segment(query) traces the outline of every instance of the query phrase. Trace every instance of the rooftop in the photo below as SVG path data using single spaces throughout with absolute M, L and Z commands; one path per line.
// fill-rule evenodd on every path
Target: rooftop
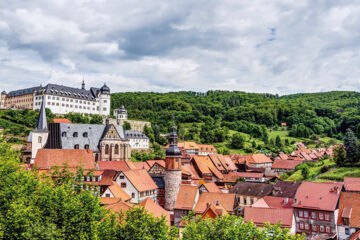
M 146 170 L 142 169 L 138 169 L 134 170 L 127 170 L 123 171 L 124 174 L 139 192 L 156 189 L 158 188 L 157 186 Z
M 170 216 L 169 212 L 164 209 L 159 205 L 149 198 L 148 198 L 139 204 L 145 209 L 155 217 L 162 218 L 160 217 L 165 216 L 166 221 L 167 225 L 170 225 Z
M 197 193 L 198 195 L 198 188 L 197 186 L 187 185 L 181 185 L 179 190 L 177 198 L 175 203 L 174 208 L 175 209 L 192 210 L 195 204 Z
M 349 218 L 350 222 L 349 226 L 356 228 L 360 228 L 360 194 L 358 193 L 353 193 L 343 192 L 340 194 L 339 209 L 338 225 L 345 225 L 343 221 L 343 218 Z
M 230 193 L 235 193 L 239 195 L 253 196 L 262 197 L 271 195 L 273 189 L 273 185 L 269 184 L 261 183 L 241 182 L 238 182 L 231 190 L 230 188 Z
M 200 196 L 198 201 L 194 209 L 195 214 L 196 213 L 203 213 L 207 208 L 209 203 L 210 204 L 215 204 L 213 205 L 221 204 L 227 212 L 233 212 L 235 205 L 235 194 L 227 193 L 226 193 L 205 192 L 200 195 Z
M 292 224 L 293 216 L 293 209 L 289 208 L 262 208 L 250 207 L 246 206 L 244 210 L 244 221 L 247 222 L 253 221 L 255 225 L 260 226 L 262 226 L 267 222 L 271 224 L 276 224 L 280 222 L 281 222 L 281 227 L 286 228 L 291 228 Z

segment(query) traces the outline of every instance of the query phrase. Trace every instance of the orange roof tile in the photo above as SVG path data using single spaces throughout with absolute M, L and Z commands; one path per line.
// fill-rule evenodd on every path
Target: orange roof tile
M 107 200 L 107 198 L 101 198 L 101 201 L 105 208 L 110 210 L 110 211 L 115 213 L 117 212 L 128 211 L 132 206 L 132 204 L 124 202 L 119 199 L 118 200 L 117 202 L 111 202 L 111 200 Z M 112 199 L 114 199 L 113 197 Z
M 147 198 L 142 202 L 139 204 L 145 208 L 143 209 L 145 209 L 155 217 L 162 218 L 160 217 L 165 216 L 166 221 L 167 225 L 170 225 L 170 213 L 168 212 L 159 205 L 155 203 L 152 199 L 148 198 Z
M 260 178 L 264 177 L 264 173 L 252 172 L 228 172 L 230 173 L 226 174 L 223 180 L 223 182 L 232 183 L 236 182 L 237 179 L 242 178 Z
M 146 162 L 150 167 L 150 168 L 156 163 L 165 168 L 165 160 L 147 160 Z
M 253 221 L 255 225 L 259 226 L 263 226 L 263 224 L 267 222 L 271 224 L 276 224 L 280 222 L 281 222 L 281 227 L 286 228 L 291 228 L 292 224 L 293 216 L 293 209 L 289 208 L 259 208 L 246 206 L 245 208 L 244 215 L 244 221 L 247 222 Z
M 359 230 L 353 234 L 350 238 L 349 240 L 356 240 L 360 239 L 360 230 Z
M 115 198 L 118 198 L 122 200 L 123 201 L 127 201 L 131 199 L 131 197 L 119 186 L 116 182 L 112 182 L 114 183 L 110 186 L 109 187 L 110 191 L 111 191 Z
M 138 169 L 134 170 L 129 170 L 123 171 L 124 174 L 139 192 L 156 189 L 158 188 L 157 186 L 151 177 L 145 169 Z
M 360 192 L 360 178 L 352 177 L 345 177 L 344 180 L 344 187 L 346 191 Z
M 150 167 L 146 162 L 135 162 L 133 163 L 137 169 L 144 169 L 148 171 L 149 171 Z
M 254 164 L 271 163 L 272 163 L 272 160 L 264 154 L 253 154 L 251 155 L 250 155 L 248 159 L 249 163 Z
M 205 192 L 200 195 L 200 196 L 198 201 L 194 209 L 194 212 L 199 214 L 204 212 L 209 204 L 211 203 L 216 205 L 218 203 L 222 205 L 228 213 L 233 212 L 235 205 L 235 194 L 225 193 L 221 193 Z
M 202 214 L 202 218 L 204 219 L 208 217 L 213 219 L 218 216 L 223 216 L 227 214 L 228 214 L 224 207 L 220 204 L 216 205 L 212 204 L 209 204 L 207 208 Z
M 137 169 L 135 165 L 134 165 L 132 161 L 125 161 L 125 162 L 127 165 L 129 169 Z
M 214 165 L 209 156 L 193 156 L 193 158 L 201 174 L 202 175 L 206 174 L 205 175 L 209 174 L 213 175 L 219 179 L 223 179 L 224 177 L 217 169 Z
M 53 122 L 56 123 L 73 123 L 71 121 L 65 118 L 54 118 Z
M 342 192 L 340 195 L 339 206 L 339 210 L 338 225 L 344 225 L 343 221 L 343 217 L 351 218 L 350 219 L 350 226 L 354 228 L 360 228 L 360 194 L 356 193 Z
M 95 162 L 92 150 L 76 149 L 39 149 L 35 158 L 34 165 L 39 169 L 49 169 L 56 166 L 61 167 L 67 166 L 69 168 L 76 168 L 80 166 L 86 170 L 95 169 Z
M 179 190 L 178 194 L 174 207 L 174 209 L 178 209 L 189 210 L 193 209 L 196 199 L 197 194 L 198 196 L 198 188 L 197 186 L 187 185 L 181 185 Z
M 225 169 L 217 155 L 218 154 L 210 154 L 209 156 L 211 160 L 212 161 L 214 166 L 220 171 L 224 171 Z
M 261 199 L 268 205 L 269 208 L 292 208 L 292 205 L 294 200 L 290 198 L 291 199 L 287 198 L 278 197 L 270 196 L 265 196 Z
M 212 145 L 198 145 L 199 151 L 200 152 L 217 152 L 216 148 Z
M 192 177 L 190 178 L 196 180 L 200 179 L 200 178 L 197 173 L 193 166 L 189 164 L 184 164 L 186 165 L 182 166 L 182 174 L 189 175 Z
M 208 182 L 210 183 L 206 183 L 202 184 L 207 190 L 209 192 L 221 193 L 221 191 L 217 185 L 213 182 Z
M 302 182 L 295 195 L 296 203 L 294 201 L 293 207 L 311 209 L 315 209 L 327 211 L 334 211 L 336 208 L 342 187 L 343 183 L 311 182 Z
M 104 170 L 100 181 L 100 185 L 105 186 L 109 186 L 113 184 L 113 180 L 116 174 L 116 171 L 114 170 Z
M 303 161 L 291 160 L 284 160 L 278 159 L 274 161 L 271 168 L 274 169 L 287 169 L 294 170 L 296 166 L 302 163 L 303 163 Z
M 101 170 L 112 170 L 121 171 L 128 170 L 129 168 L 125 161 L 98 161 L 98 165 Z

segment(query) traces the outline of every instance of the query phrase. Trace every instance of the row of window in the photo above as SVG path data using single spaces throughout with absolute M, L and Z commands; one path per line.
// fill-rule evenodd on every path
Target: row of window
M 106 144 L 105 147 L 105 154 L 109 154 L 110 147 L 109 144 Z M 115 147 L 114 154 L 119 154 L 119 145 L 117 144 L 115 144 Z
M 87 105 L 91 105 L 91 102 L 89 101 L 73 99 L 66 98 L 62 98 L 61 101 L 66 102 L 64 101 L 69 102 L 73 102 Z M 60 99 L 59 97 L 49 96 L 46 98 L 49 100 L 55 100 L 59 101 Z M 43 99 L 43 96 L 39 96 L 35 97 L 35 100 L 38 100 Z M 92 102 L 92 105 L 95 105 L 95 102 Z
M 62 137 L 67 137 L 67 132 L 62 132 Z M 78 137 L 78 132 L 74 132 L 73 135 L 73 137 Z M 83 137 L 88 137 L 88 132 L 84 132 L 83 135 Z
M 140 197 L 142 198 L 143 197 L 150 196 L 155 194 L 155 190 L 150 190 L 148 191 L 140 192 Z
M 329 221 L 330 221 L 330 214 L 328 213 L 318 213 L 311 211 L 312 212 L 305 210 L 299 210 L 298 213 L 298 217 L 300 218 L 304 218 L 308 219 L 309 217 L 314 220 Z M 310 217 L 309 215 L 310 213 Z
M 311 227 L 311 231 L 314 232 L 327 233 L 331 233 L 331 227 L 329 226 L 320 225 L 312 224 Z M 300 230 L 305 230 L 310 231 L 310 224 L 301 222 L 297 224 Z
M 93 176 L 83 176 L 83 181 L 91 182 L 95 181 L 93 182 L 97 182 L 101 180 L 101 177 L 97 176 L 91 177 Z
M 74 147 L 74 149 L 80 149 L 80 148 L 79 144 L 75 144 Z M 89 144 L 85 144 L 84 147 L 84 149 L 89 149 Z

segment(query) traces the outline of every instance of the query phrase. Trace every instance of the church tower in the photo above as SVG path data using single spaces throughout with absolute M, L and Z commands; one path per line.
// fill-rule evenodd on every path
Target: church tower
M 175 123 L 173 123 L 172 131 L 170 135 L 169 140 L 170 144 L 166 151 L 166 157 L 165 161 L 166 163 L 165 186 L 165 209 L 172 211 L 175 204 L 181 183 L 182 179 L 181 162 L 181 152 L 177 145 L 177 137 Z
M 47 123 L 45 107 L 45 97 L 42 102 L 38 119 L 36 127 L 31 133 L 32 143 L 31 142 L 32 153 L 31 162 L 32 164 L 34 160 L 39 149 L 43 148 L 47 141 L 48 136 L 49 132 L 48 130 Z

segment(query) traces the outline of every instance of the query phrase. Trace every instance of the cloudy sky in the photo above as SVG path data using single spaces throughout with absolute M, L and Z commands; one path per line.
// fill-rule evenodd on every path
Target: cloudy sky
M 250 92 L 267 92 L 283 94 L 302 92 L 315 92 L 333 90 L 360 90 L 360 2 L 344 0 L 253 0 L 249 1 L 233 0 L 195 0 L 166 1 L 146 0 L 142 1 L 104 0 L 0 0 L 0 90 L 11 90 L 49 83 L 55 83 L 79 87 L 84 76 L 87 86 L 101 86 L 105 81 L 111 88 L 112 92 L 127 91 L 158 91 L 162 92 L 184 90 L 205 91 L 211 89 L 239 90 Z

